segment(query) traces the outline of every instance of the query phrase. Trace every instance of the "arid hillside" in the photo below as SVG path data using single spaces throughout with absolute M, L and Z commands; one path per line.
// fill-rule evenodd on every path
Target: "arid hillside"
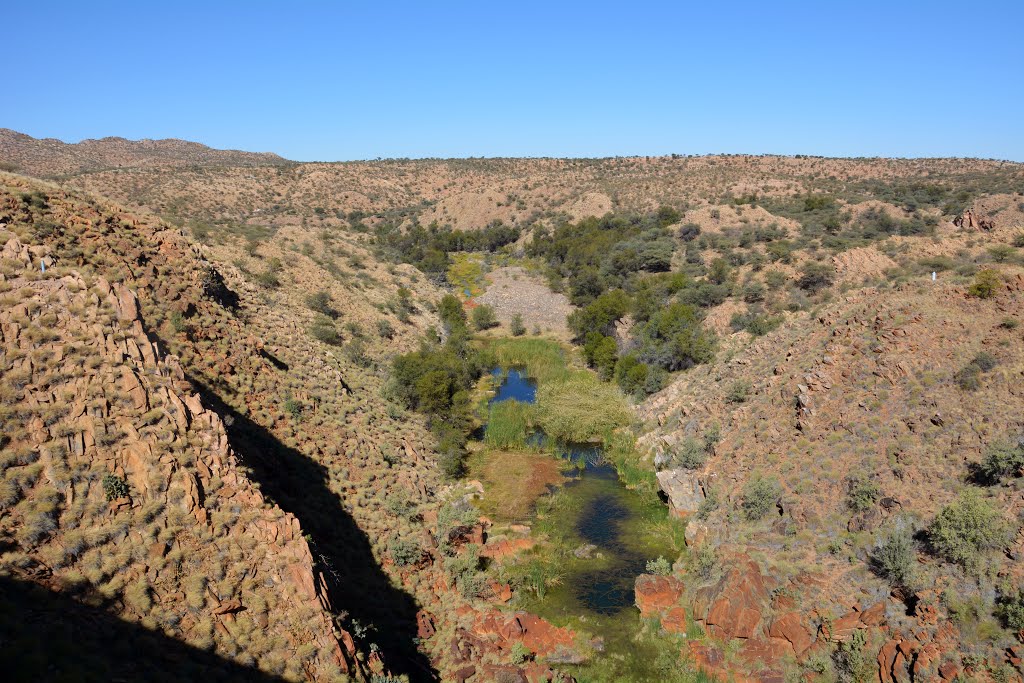
M 220 166 L 243 167 L 289 164 L 276 154 L 214 149 L 201 144 L 175 139 L 134 141 L 117 137 L 89 140 L 69 144 L 55 139 L 39 139 L 5 128 L 0 128 L 0 159 L 9 169 L 40 177 L 55 177 L 116 168 L 149 167 L 157 166 L 178 168 Z
M 0 492 L 0 568 L 6 580 L 42 587 L 52 599 L 123 620 L 207 654 L 196 666 L 229 677 L 240 668 L 295 680 L 404 675 L 410 680 L 570 680 L 559 668 L 587 662 L 598 650 L 585 632 L 545 621 L 521 607 L 546 579 L 523 573 L 549 539 L 530 536 L 530 525 L 494 525 L 472 504 L 506 467 L 493 464 L 484 483 L 438 465 L 454 453 L 445 420 L 470 433 L 481 388 L 455 382 L 456 350 L 415 389 L 426 397 L 435 386 L 463 386 L 465 414 L 420 413 L 388 384 L 399 356 L 440 361 L 453 314 L 468 319 L 467 345 L 513 336 L 557 338 L 555 350 L 634 412 L 637 444 L 617 465 L 624 482 L 656 482 L 685 529 L 686 553 L 651 564 L 635 592 L 644 630 L 672 643 L 670 662 L 742 680 L 1021 681 L 1024 567 L 1020 375 L 1024 372 L 1024 165 L 973 159 L 835 159 L 759 156 L 428 160 L 295 164 L 171 142 L 62 145 L 1 132 L 0 161 L 50 181 L 0 174 L 0 318 L 4 480 Z

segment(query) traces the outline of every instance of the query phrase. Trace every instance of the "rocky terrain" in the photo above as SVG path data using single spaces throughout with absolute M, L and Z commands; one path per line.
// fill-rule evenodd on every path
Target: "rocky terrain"
M 180 168 L 229 166 L 234 167 L 252 167 L 270 165 L 282 165 L 291 163 L 275 154 L 213 149 L 201 144 L 176 139 L 131 141 L 123 138 L 111 137 L 70 144 L 51 138 L 39 139 L 5 128 L 0 128 L 0 158 L 13 170 L 19 170 L 28 174 L 43 177 L 53 177 L 108 169 L 155 166 Z
M 685 527 L 688 551 L 669 568 L 637 578 L 635 601 L 646 623 L 673 638 L 682 661 L 733 680 L 1021 680 L 1022 646 L 1006 610 L 1024 579 L 1020 470 L 984 476 L 994 448 L 1010 454 L 1020 438 L 1024 295 L 1024 168 L 1008 162 L 954 159 L 887 160 L 739 156 L 584 159 L 409 160 L 295 165 L 270 155 L 223 152 L 180 141 L 87 141 L 74 146 L 0 130 L 0 161 L 30 176 L 0 173 L 0 464 L 0 603 L 26 610 L 39 625 L 59 610 L 72 626 L 48 635 L 79 658 L 75 634 L 91 623 L 167 652 L 166 660 L 128 659 L 120 676 L 149 678 L 176 667 L 220 679 L 265 675 L 293 680 L 570 680 L 561 669 L 595 649 L 582 634 L 519 609 L 520 584 L 477 572 L 476 553 L 495 565 L 532 545 L 527 537 L 488 538 L 488 521 L 467 504 L 479 483 L 443 479 L 426 419 L 391 400 L 386 389 L 390 362 L 442 328 L 435 306 L 448 287 L 443 268 L 425 273 L 383 249 L 384 230 L 485 231 L 500 223 L 518 230 L 513 240 L 480 256 L 485 291 L 468 303 L 494 305 L 504 331 L 513 315 L 566 341 L 573 292 L 531 255 L 531 244 L 564 222 L 614 212 L 628 217 L 671 207 L 669 269 L 725 293 L 702 303 L 701 325 L 717 337 L 712 360 L 670 373 L 662 390 L 635 402 L 639 454 Z M 966 560 L 937 551 L 934 523 L 967 495 L 999 513 L 982 525 L 1007 531 Z M 614 327 L 616 353 L 636 347 L 638 325 L 629 313 Z M 879 558 L 902 542 L 899 576 Z M 17 638 L 16 624 L 0 621 L 0 636 Z M 31 671 L 46 654 L 35 650 L 24 665 Z

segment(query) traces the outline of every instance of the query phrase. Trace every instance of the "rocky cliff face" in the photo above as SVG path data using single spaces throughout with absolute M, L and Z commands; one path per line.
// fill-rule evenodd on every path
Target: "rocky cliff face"
M 185 378 L 180 362 L 147 336 L 136 296 L 126 286 L 64 267 L 43 247 L 30 248 L 11 236 L 0 251 L 4 305 L 0 309 L 4 433 L 0 525 L 5 550 L 0 558 L 4 571 L 73 594 L 89 589 L 120 605 L 120 615 L 203 649 L 213 649 L 226 657 L 292 678 L 361 672 L 351 637 L 335 628 L 330 615 L 330 600 L 297 518 L 270 504 L 240 468 L 221 419 L 207 408 Z

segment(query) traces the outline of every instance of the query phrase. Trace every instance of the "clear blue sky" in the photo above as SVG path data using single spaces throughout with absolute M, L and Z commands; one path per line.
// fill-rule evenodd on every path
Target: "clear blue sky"
M 6 75 L 0 126 L 68 141 L 112 135 L 134 138 L 180 137 L 219 147 L 275 152 L 296 160 L 340 160 L 382 157 L 473 156 L 594 156 L 732 152 L 866 156 L 974 156 L 1024 160 L 1024 1 L 898 2 L 823 0 L 816 2 L 488 2 L 189 2 L 11 2 L 3 10 Z

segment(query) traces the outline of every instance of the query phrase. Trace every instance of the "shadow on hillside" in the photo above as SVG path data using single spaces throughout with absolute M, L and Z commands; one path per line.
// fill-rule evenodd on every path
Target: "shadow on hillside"
M 408 593 L 393 586 L 373 555 L 368 538 L 341 504 L 341 500 L 328 486 L 329 476 L 325 467 L 279 441 L 271 432 L 228 406 L 202 383 L 189 376 L 206 404 L 218 412 L 225 422 L 231 444 L 245 466 L 251 468 L 253 479 L 269 499 L 298 518 L 310 544 L 317 565 L 314 570 L 322 571 L 328 582 L 330 599 L 336 612 L 349 615 L 344 623 L 364 648 L 373 643 L 380 648 L 387 666 L 393 674 L 408 674 L 412 681 L 438 680 L 437 672 L 416 645 L 416 603 Z M 367 629 L 365 636 L 358 633 L 361 627 Z
M 268 683 L 279 680 L 252 668 L 246 667 L 123 619 L 105 610 L 103 599 L 96 595 L 78 595 L 87 605 L 64 593 L 55 592 L 34 583 L 0 576 L 0 678 L 10 681 L 187 681 L 251 681 Z

